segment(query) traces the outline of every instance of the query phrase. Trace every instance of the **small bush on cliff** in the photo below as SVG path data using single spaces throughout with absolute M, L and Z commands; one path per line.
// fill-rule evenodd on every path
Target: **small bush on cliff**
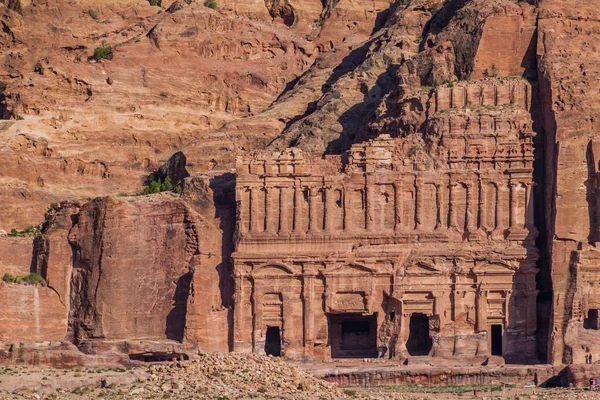
M 112 51 L 112 47 L 103 43 L 103 45 L 95 49 L 93 57 L 98 61 L 102 60 L 110 55 Z
M 2 81 L 0 81 L 0 94 L 4 92 L 7 89 L 8 85 L 6 82 Z
M 163 182 L 160 178 L 156 180 L 153 175 L 148 185 L 144 189 L 143 194 L 151 194 L 169 191 L 173 191 L 173 190 L 177 193 L 181 193 L 181 186 L 173 186 L 170 177 L 166 177 Z
M 152 6 L 161 6 L 162 4 L 161 0 L 149 0 L 149 4 Z
M 204 6 L 212 9 L 216 9 L 217 5 L 216 0 L 205 0 L 204 5 Z
M 320 17 L 314 20 L 314 21 L 317 26 L 323 26 L 325 21 L 324 20 L 324 19 Z
M 19 284 L 39 286 L 46 286 L 46 282 L 42 276 L 36 273 L 32 273 L 27 275 L 19 276 L 14 276 L 6 272 L 3 277 L 3 281 L 10 284 Z
M 15 237 L 36 237 L 42 234 L 41 233 L 40 228 L 29 225 L 25 230 L 20 231 L 14 228 L 12 229 L 8 235 L 8 236 Z
M 453 88 L 455 84 L 454 81 L 450 80 L 445 80 L 443 83 L 448 87 Z
M 100 13 L 98 9 L 93 9 L 91 8 L 87 10 L 84 13 L 90 16 L 94 21 L 99 22 L 100 18 Z

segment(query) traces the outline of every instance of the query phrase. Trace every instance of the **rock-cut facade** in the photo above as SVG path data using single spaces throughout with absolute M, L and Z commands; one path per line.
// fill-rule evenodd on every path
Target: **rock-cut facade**
M 462 362 L 493 360 L 528 364 L 537 360 L 536 335 L 536 282 L 538 251 L 535 245 L 533 186 L 534 134 L 529 114 L 531 86 L 521 80 L 498 85 L 468 86 L 439 89 L 429 105 L 433 113 L 424 131 L 402 137 L 381 136 L 354 145 L 342 156 L 313 157 L 293 147 L 279 152 L 259 151 L 238 159 L 236 185 L 237 227 L 233 257 L 234 293 L 233 350 L 308 359 L 328 359 L 377 357 L 405 359 L 458 359 Z M 464 110 L 466 105 L 485 107 L 482 112 Z

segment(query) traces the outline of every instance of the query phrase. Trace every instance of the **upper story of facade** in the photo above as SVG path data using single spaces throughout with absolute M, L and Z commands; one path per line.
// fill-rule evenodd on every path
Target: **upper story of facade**
M 385 134 L 369 141 L 355 144 L 342 156 L 314 157 L 294 147 L 279 152 L 257 151 L 237 159 L 236 197 L 238 204 L 237 251 L 253 253 L 295 251 L 324 251 L 337 252 L 348 251 L 357 244 L 443 243 L 495 244 L 499 246 L 532 244 L 537 234 L 533 221 L 533 189 L 534 133 L 529 109 L 531 100 L 530 87 L 525 81 L 514 80 L 495 85 L 438 88 L 430 99 L 428 120 L 412 134 L 395 138 Z

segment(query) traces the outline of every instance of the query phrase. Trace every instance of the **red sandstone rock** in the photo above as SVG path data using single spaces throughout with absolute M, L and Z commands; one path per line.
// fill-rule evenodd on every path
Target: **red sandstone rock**
M 234 349 L 261 353 L 278 340 L 286 357 L 324 358 L 362 354 L 373 356 L 387 344 L 387 357 L 408 358 L 409 365 L 453 362 L 503 364 L 491 355 L 498 334 L 506 362 L 536 362 L 540 356 L 555 364 L 582 363 L 588 354 L 599 360 L 597 271 L 600 206 L 598 202 L 600 143 L 596 138 L 598 5 L 546 0 L 538 7 L 508 0 L 452 2 L 421 0 L 390 2 L 267 2 L 218 1 L 215 11 L 196 1 L 163 3 L 163 9 L 133 1 L 35 3 L 12 0 L 0 2 L 0 72 L 3 90 L 0 129 L 0 230 L 40 223 L 50 202 L 98 196 L 138 193 L 149 172 L 183 181 L 183 195 L 165 194 L 140 197 L 103 197 L 81 205 L 66 203 L 50 213 L 43 235 L 34 240 L 0 237 L 0 273 L 42 273 L 48 286 L 24 286 L 0 282 L 0 341 L 99 340 L 94 348 L 127 353 L 122 346 L 101 343 L 136 338 L 171 339 L 189 342 L 206 351 Z M 412 358 L 411 332 L 417 332 L 417 342 L 432 339 L 431 358 Z M 108 58 L 92 60 L 95 47 L 112 45 Z M 23 360 L 34 360 L 41 351 L 24 346 Z M 140 355 L 165 351 L 159 346 L 140 349 Z M 415 314 L 424 314 L 420 327 L 410 326 Z M 61 345 L 76 364 L 85 361 Z M 535 221 L 543 235 L 537 243 Z M 355 345 L 368 343 L 366 354 Z M 175 153 L 164 169 L 158 167 Z

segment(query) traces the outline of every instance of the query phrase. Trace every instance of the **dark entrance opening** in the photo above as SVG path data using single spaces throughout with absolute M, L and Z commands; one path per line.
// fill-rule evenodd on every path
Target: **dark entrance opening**
M 409 329 L 410 331 L 406 346 L 408 353 L 412 356 L 425 356 L 429 354 L 432 346 L 432 340 L 429 333 L 429 317 L 421 313 L 413 313 L 410 318 Z
M 377 339 L 376 335 L 377 329 L 377 324 L 376 315 L 369 316 L 355 315 L 331 315 L 329 318 L 329 332 L 332 358 L 371 358 L 377 356 Z
M 587 318 L 584 319 L 584 329 L 593 329 L 598 330 L 599 328 L 598 311 L 597 309 L 590 309 L 588 312 Z
M 495 325 L 491 325 L 491 354 L 494 356 L 502 356 L 503 352 L 502 343 L 502 325 L 498 324 L 493 324 Z
M 265 341 L 265 353 L 272 356 L 279 357 L 281 354 L 281 342 L 280 327 L 273 327 L 269 326 L 267 329 Z

